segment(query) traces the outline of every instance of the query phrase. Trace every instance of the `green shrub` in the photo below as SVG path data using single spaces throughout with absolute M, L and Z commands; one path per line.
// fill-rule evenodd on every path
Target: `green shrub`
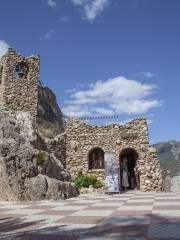
M 74 181 L 75 185 L 78 189 L 81 189 L 82 187 L 85 188 L 89 188 L 89 186 L 94 186 L 92 187 L 97 189 L 102 187 L 102 185 L 101 181 L 98 180 L 96 176 L 92 176 L 82 175 L 77 177 L 76 177 Z
M 37 161 L 37 165 L 40 166 L 41 166 L 48 160 L 48 156 L 46 152 L 42 151 L 40 151 L 37 155 L 36 157 Z
M 101 181 L 97 180 L 98 181 L 94 184 L 94 188 L 97 189 L 101 188 L 102 186 L 102 185 Z

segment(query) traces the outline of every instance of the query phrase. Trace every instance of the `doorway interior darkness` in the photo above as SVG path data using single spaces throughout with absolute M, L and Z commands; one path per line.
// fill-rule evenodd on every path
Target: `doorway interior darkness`
M 135 189 L 135 188 L 139 189 L 139 184 L 140 186 L 139 179 L 139 175 L 135 171 L 136 163 L 137 165 L 138 154 L 136 150 L 132 148 L 126 148 L 122 150 L 120 154 L 120 166 L 122 162 L 125 158 L 128 160 L 127 165 L 128 165 L 128 169 L 129 177 L 128 176 L 129 184 L 129 189 Z M 123 188 L 122 185 L 122 172 L 120 169 L 120 179 L 121 189 Z

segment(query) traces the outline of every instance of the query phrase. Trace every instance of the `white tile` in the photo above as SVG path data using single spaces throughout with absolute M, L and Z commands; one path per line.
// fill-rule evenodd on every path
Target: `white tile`
M 159 196 L 154 198 L 156 199 L 154 200 L 165 200 L 166 199 L 171 200 L 175 200 L 180 201 L 180 197 L 178 196 L 166 196 L 162 197 L 161 195 L 161 197 Z
M 134 199 L 139 198 L 137 199 L 146 198 L 152 198 L 152 199 L 156 196 L 152 195 L 137 195 L 132 198 Z
M 153 191 L 148 192 L 144 192 L 139 191 L 139 192 L 135 194 L 137 195 L 155 195 L 157 193 L 155 192 L 151 192 Z
M 69 230 L 84 229 L 89 229 L 95 226 L 95 224 L 64 224 L 67 226 L 60 227 L 65 230 Z
M 8 202 L 10 201 L 0 201 L 0 205 L 12 205 L 13 204 L 14 205 L 18 203 L 14 201 L 12 201 Z
M 83 198 L 85 199 L 89 199 L 93 198 L 94 199 L 95 198 L 100 199 L 104 199 L 108 197 L 108 195 L 107 194 L 101 195 L 95 195 L 91 194 Z
M 88 203 L 86 204 L 90 203 L 88 204 L 94 203 L 101 202 L 101 200 L 90 200 L 86 199 L 88 200 L 79 200 L 75 202 L 79 204 L 80 203 Z
M 56 216 L 52 215 L 54 216 L 50 215 L 41 215 L 35 214 L 37 215 L 30 215 L 23 217 L 19 218 L 23 220 L 23 222 L 38 222 L 38 221 L 43 224 L 44 223 L 52 223 L 61 219 L 65 217 L 66 216 Z
M 148 211 L 153 209 L 153 206 L 128 206 L 125 205 L 121 206 L 117 209 L 120 211 Z
M 71 205 L 73 206 L 70 205 L 68 206 L 58 206 L 51 209 L 52 210 L 81 210 L 87 207 L 88 205 L 87 206 L 81 205 L 83 206 L 79 206 Z
M 70 204 L 66 201 L 60 202 L 50 202 L 46 201 L 44 202 L 43 202 L 37 205 L 45 206 L 43 205 L 50 206 L 62 206 Z
M 6 214 L 16 214 L 29 215 L 36 214 L 46 211 L 44 210 L 29 209 L 14 209 L 12 210 L 8 210 L 7 209 Z
M 174 202 L 176 201 L 171 202 L 169 201 L 165 202 L 161 202 L 155 201 L 154 204 L 154 206 L 179 206 L 180 205 L 180 201 Z
M 132 197 L 136 195 L 134 194 L 129 194 L 124 193 L 117 195 L 120 197 Z
M 126 202 L 128 203 L 145 203 L 143 202 L 148 203 L 153 203 L 154 201 L 154 199 L 131 199 Z
M 153 214 L 161 216 L 177 217 L 180 217 L 180 210 L 153 210 L 152 213 Z
M 91 205 L 94 206 L 103 206 L 101 207 L 106 206 L 120 206 L 125 203 L 121 202 L 123 203 L 119 202 L 120 203 L 116 202 L 100 202 L 102 203 L 98 203 Z
M 6 204 L 2 206 L 0 206 L 0 209 L 13 209 L 11 210 L 16 209 L 16 210 L 18 209 L 27 208 L 25 207 L 29 207 L 32 205 L 22 205 L 18 204 L 14 205 L 16 204 L 13 204 L 9 205 L 11 204 L 7 205 Z
M 169 196 L 178 196 L 178 194 L 176 193 L 158 193 L 156 194 L 157 198 L 159 196 L 166 196 L 164 197 Z
M 116 200 L 122 201 L 126 201 L 130 199 L 129 197 L 123 197 L 117 198 L 113 197 L 115 198 L 112 197 L 111 198 L 107 198 L 106 200 L 111 201 L 118 201 Z

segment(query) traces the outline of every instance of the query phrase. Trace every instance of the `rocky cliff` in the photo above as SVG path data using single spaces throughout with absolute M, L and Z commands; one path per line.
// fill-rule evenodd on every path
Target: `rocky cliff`
M 72 197 L 78 194 L 74 186 L 71 182 L 70 174 L 64 169 L 63 165 L 59 159 L 57 159 L 55 155 L 49 151 L 43 151 L 45 157 L 40 159 L 41 161 L 38 162 L 40 154 L 38 147 L 39 138 L 36 133 L 36 127 L 33 123 L 33 120 L 28 113 L 20 112 L 14 113 L 4 108 L 0 110 L 0 184 L 0 200 L 12 200 L 16 201 L 29 200 L 55 199 Z M 45 147 L 45 142 L 43 141 Z
M 55 136 L 64 132 L 64 124 L 63 115 L 57 103 L 56 97 L 52 90 L 50 89 L 46 86 L 39 85 L 38 90 L 38 103 L 37 120 L 37 124 L 39 132 L 40 135 L 44 138 L 54 138 Z
M 159 161 L 160 159 L 161 169 L 164 171 L 170 170 L 172 176 L 173 175 L 180 175 L 180 142 L 178 141 L 169 141 L 167 142 L 163 142 L 153 145 L 156 149 L 157 150 Z

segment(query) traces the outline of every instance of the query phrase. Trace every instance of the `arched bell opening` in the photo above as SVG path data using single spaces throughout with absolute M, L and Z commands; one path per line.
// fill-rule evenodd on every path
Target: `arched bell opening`
M 94 148 L 89 152 L 88 159 L 88 168 L 89 170 L 100 169 L 104 169 L 104 151 L 100 148 Z

